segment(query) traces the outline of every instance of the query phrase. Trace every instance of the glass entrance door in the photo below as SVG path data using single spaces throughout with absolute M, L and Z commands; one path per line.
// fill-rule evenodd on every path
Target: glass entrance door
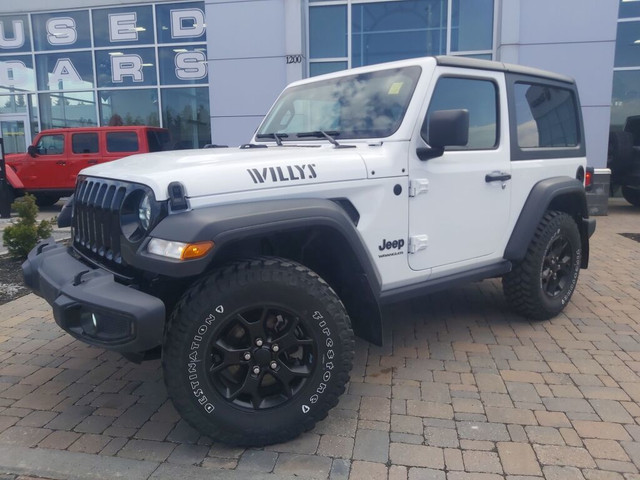
M 28 115 L 0 115 L 0 135 L 4 141 L 4 154 L 19 153 L 23 153 L 27 151 L 27 146 L 31 144 L 31 136 L 29 126 Z

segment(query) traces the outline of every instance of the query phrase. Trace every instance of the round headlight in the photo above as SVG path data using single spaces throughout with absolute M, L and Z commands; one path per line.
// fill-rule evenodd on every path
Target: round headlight
M 140 223 L 140 225 L 144 231 L 148 230 L 151 221 L 152 211 L 151 202 L 149 194 L 145 194 L 139 204 L 138 209 L 138 216 Z

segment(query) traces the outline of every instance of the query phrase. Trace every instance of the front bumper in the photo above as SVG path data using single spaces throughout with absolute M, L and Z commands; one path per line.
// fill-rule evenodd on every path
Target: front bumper
M 57 244 L 52 238 L 41 242 L 31 251 L 22 266 L 25 283 L 38 295 L 42 297 L 52 306 L 55 321 L 62 329 L 83 342 L 124 353 L 134 353 L 146 351 L 161 344 L 163 335 L 165 320 L 165 306 L 161 300 L 153 296 L 116 282 L 113 275 L 105 270 L 91 268 L 71 255 L 69 248 Z

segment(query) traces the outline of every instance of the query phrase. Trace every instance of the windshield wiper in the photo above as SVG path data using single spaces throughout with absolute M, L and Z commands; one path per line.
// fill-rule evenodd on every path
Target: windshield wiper
M 333 137 L 340 135 L 340 131 L 325 131 L 319 130 L 317 131 L 303 132 L 297 133 L 297 137 L 301 138 L 306 137 L 326 138 L 336 148 L 355 148 L 355 145 L 343 145 L 337 142 L 337 140 Z
M 289 135 L 285 133 L 277 133 L 273 132 L 275 133 L 268 133 L 258 134 L 257 133 L 256 138 L 260 139 L 263 138 L 273 138 L 278 146 L 283 146 L 282 140 L 280 139 L 284 138 L 288 138 Z

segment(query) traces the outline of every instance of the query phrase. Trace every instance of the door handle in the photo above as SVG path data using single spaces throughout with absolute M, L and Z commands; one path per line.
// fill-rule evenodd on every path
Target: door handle
M 89 165 L 90 164 L 97 164 L 98 162 L 98 160 L 96 159 L 92 159 L 87 161 Z
M 62 166 L 66 165 L 66 161 L 57 161 L 56 164 L 58 165 L 62 165 Z
M 492 172 L 488 174 L 486 174 L 485 179 L 486 182 L 505 181 L 510 180 L 511 178 L 511 174 L 505 172 L 501 172 L 495 171 L 497 172 Z

